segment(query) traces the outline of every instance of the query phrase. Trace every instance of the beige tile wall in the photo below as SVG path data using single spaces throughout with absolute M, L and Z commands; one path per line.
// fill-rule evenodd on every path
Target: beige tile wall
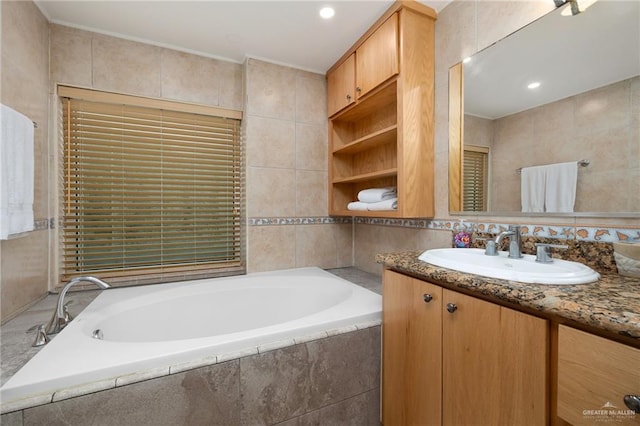
M 56 200 L 56 137 L 45 143 L 49 102 L 55 118 L 55 85 L 59 83 L 137 95 L 158 97 L 244 110 L 247 154 L 247 215 L 249 219 L 280 218 L 275 224 L 248 226 L 248 271 L 259 271 L 312 265 L 332 267 L 355 265 L 365 270 L 380 273 L 372 258 L 379 252 L 446 246 L 450 244 L 450 232 L 443 231 L 361 224 L 355 226 L 335 223 L 308 224 L 306 218 L 327 218 L 327 153 L 326 88 L 324 76 L 254 59 L 238 64 L 213 59 L 47 23 L 31 2 L 2 2 L 2 85 L 2 100 L 42 122 L 37 150 L 43 173 L 36 178 L 36 215 L 43 218 L 54 216 Z M 448 67 L 548 12 L 553 6 L 547 1 L 453 1 L 440 14 L 436 26 L 436 121 L 435 130 L 436 218 L 448 218 Z M 19 308 L 47 289 L 47 278 L 56 276 L 56 269 L 48 270 L 49 235 L 45 239 L 34 236 L 1 244 L 3 310 Z M 21 272 L 25 265 L 15 258 L 23 255 L 28 247 L 35 257 L 38 272 Z M 640 105 L 632 104 L 633 137 L 640 135 Z M 640 194 L 637 163 L 629 183 L 630 194 Z M 640 83 L 631 84 L 632 93 L 638 97 Z M 50 68 L 50 78 L 42 71 Z
M 48 176 L 49 165 L 48 130 L 48 49 L 49 43 L 48 22 L 32 2 L 2 1 L 0 5 L 2 18 L 1 31 L 1 102 L 6 105 L 24 114 L 39 124 L 34 135 L 34 167 L 35 171 L 34 190 L 34 217 L 36 221 L 46 220 L 50 215 L 48 200 L 49 195 Z M 46 229 L 31 232 L 20 238 L 0 242 L 0 304 L 1 318 L 3 322 L 45 294 L 48 288 L 49 256 L 49 233 Z
M 49 25 L 32 2 L 3 2 L 2 100 L 40 122 L 36 169 L 43 172 L 36 177 L 36 216 L 46 218 L 55 216 L 57 197 L 57 134 L 46 138 L 47 116 L 56 117 L 57 99 L 55 92 L 58 84 L 204 104 L 242 110 L 245 106 L 245 87 L 247 92 L 246 126 L 248 199 L 248 216 L 290 218 L 327 217 L 327 157 L 326 88 L 324 76 L 296 70 L 256 60 L 248 60 L 244 65 L 212 59 L 54 24 Z M 249 270 L 255 271 L 314 265 L 329 267 L 348 265 L 352 262 L 351 225 L 323 224 L 253 227 L 248 231 Z M 45 293 L 57 275 L 55 254 L 50 255 L 49 247 L 55 247 L 55 232 L 41 231 L 23 239 L 2 243 L 2 305 L 4 318 Z
M 516 211 L 520 209 L 520 177 L 514 170 L 521 167 L 586 159 L 592 161 L 588 167 L 579 169 L 575 211 L 580 212 L 606 211 L 615 212 L 625 212 L 640 211 L 637 194 L 631 191 L 638 173 L 638 152 L 640 145 L 636 128 L 631 127 L 632 112 L 640 100 L 632 96 L 632 88 L 640 84 L 640 77 L 636 77 L 493 121 L 494 131 L 492 166 L 491 209 L 498 211 Z M 618 188 L 615 192 L 609 188 Z
M 60 83 L 130 94 L 163 98 L 245 110 L 244 129 L 247 159 L 247 218 L 276 218 L 295 219 L 327 216 L 327 145 L 326 86 L 324 76 L 252 59 L 240 65 L 57 25 L 51 25 L 52 52 L 51 63 L 51 88 Z M 314 265 L 328 268 L 352 264 L 351 226 L 334 224 L 286 225 L 250 226 L 247 233 L 248 268 L 249 272 Z
M 327 148 L 326 85 L 325 76 L 249 58 L 245 64 L 246 87 L 247 197 L 247 214 L 250 219 L 267 218 L 284 219 L 271 224 L 248 227 L 248 272 L 308 266 L 333 267 L 352 265 L 352 225 L 330 223 L 304 224 L 304 218 L 326 218 L 328 214 L 327 199 Z

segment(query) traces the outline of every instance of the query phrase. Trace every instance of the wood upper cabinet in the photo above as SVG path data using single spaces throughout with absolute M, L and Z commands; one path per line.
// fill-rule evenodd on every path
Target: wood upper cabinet
M 354 103 L 356 99 L 355 92 L 355 54 L 351 54 L 346 60 L 331 72 L 327 74 L 327 83 L 328 97 L 327 96 L 328 117 Z
M 401 218 L 417 218 L 434 217 L 434 45 L 436 12 L 417 1 L 396 1 L 385 13 L 327 73 L 329 129 L 329 214 L 336 216 L 367 216 Z M 397 209 L 382 211 L 348 211 L 349 202 L 356 201 L 358 193 L 362 189 L 396 186 L 398 195 Z
M 595 424 L 604 422 L 627 425 L 640 425 L 640 414 L 634 414 L 625 403 L 624 398 L 627 394 L 640 398 L 640 349 L 635 348 L 562 325 L 558 329 L 558 416 L 574 425 L 587 424 Z
M 548 421 L 548 321 L 453 291 L 385 269 L 383 277 L 383 366 L 382 410 L 383 424 L 392 426 L 413 425 L 545 425 Z
M 374 32 L 369 36 L 355 52 L 350 54 L 344 61 L 327 73 L 328 107 L 328 113 L 329 117 L 350 105 L 399 72 L 398 39 L 398 14 L 394 13 Z
M 356 94 L 358 98 L 362 97 L 382 83 L 399 73 L 398 32 L 398 14 L 396 12 L 390 17 L 368 37 L 356 51 Z

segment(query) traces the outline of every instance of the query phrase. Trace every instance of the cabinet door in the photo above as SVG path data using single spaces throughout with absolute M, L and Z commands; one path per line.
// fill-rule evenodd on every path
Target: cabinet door
M 396 12 L 376 30 L 356 51 L 356 80 L 357 84 L 356 93 L 358 98 L 363 96 L 382 83 L 399 72 L 398 37 L 398 14 Z
M 443 425 L 493 424 L 498 425 L 547 425 L 548 324 L 544 320 L 449 290 L 444 290 L 443 297 L 444 310 L 443 319 Z
M 625 395 L 640 395 L 640 350 L 615 342 L 561 325 L 558 336 L 558 415 L 563 419 L 573 424 L 596 424 L 600 422 L 640 425 L 640 415 L 630 412 L 623 399 Z
M 328 116 L 332 115 L 355 102 L 355 54 L 351 54 L 344 62 L 331 72 L 327 74 L 327 86 L 328 96 L 327 100 Z
M 382 331 L 383 335 L 382 398 L 382 414 L 383 424 L 389 426 L 418 425 L 441 425 L 441 394 L 442 384 L 441 371 L 442 357 L 440 348 L 441 342 L 441 321 L 442 289 L 437 286 L 390 271 L 385 269 L 383 279 L 383 310 Z

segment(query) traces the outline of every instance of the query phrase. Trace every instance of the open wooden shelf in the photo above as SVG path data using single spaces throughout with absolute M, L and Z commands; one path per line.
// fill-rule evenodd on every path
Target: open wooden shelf
M 334 154 L 353 154 L 373 148 L 382 145 L 395 142 L 397 135 L 397 123 L 381 130 L 374 132 L 373 133 L 362 137 L 342 147 L 334 149 Z
M 334 178 L 333 182 L 334 184 L 345 183 L 351 183 L 369 181 L 374 179 L 393 176 L 397 176 L 397 168 L 393 168 L 363 174 L 351 176 L 344 178 Z

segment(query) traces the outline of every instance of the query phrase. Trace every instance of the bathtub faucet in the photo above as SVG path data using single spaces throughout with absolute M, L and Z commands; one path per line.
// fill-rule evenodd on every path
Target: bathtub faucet
M 85 276 L 83 277 L 79 277 L 73 278 L 64 286 L 59 295 L 57 302 L 56 310 L 53 315 L 45 330 L 46 335 L 56 334 L 62 330 L 72 319 L 66 310 L 64 303 L 64 299 L 69 289 L 78 283 L 83 282 L 89 282 L 94 284 L 101 289 L 107 289 L 111 287 L 105 282 L 97 278 L 90 276 Z

